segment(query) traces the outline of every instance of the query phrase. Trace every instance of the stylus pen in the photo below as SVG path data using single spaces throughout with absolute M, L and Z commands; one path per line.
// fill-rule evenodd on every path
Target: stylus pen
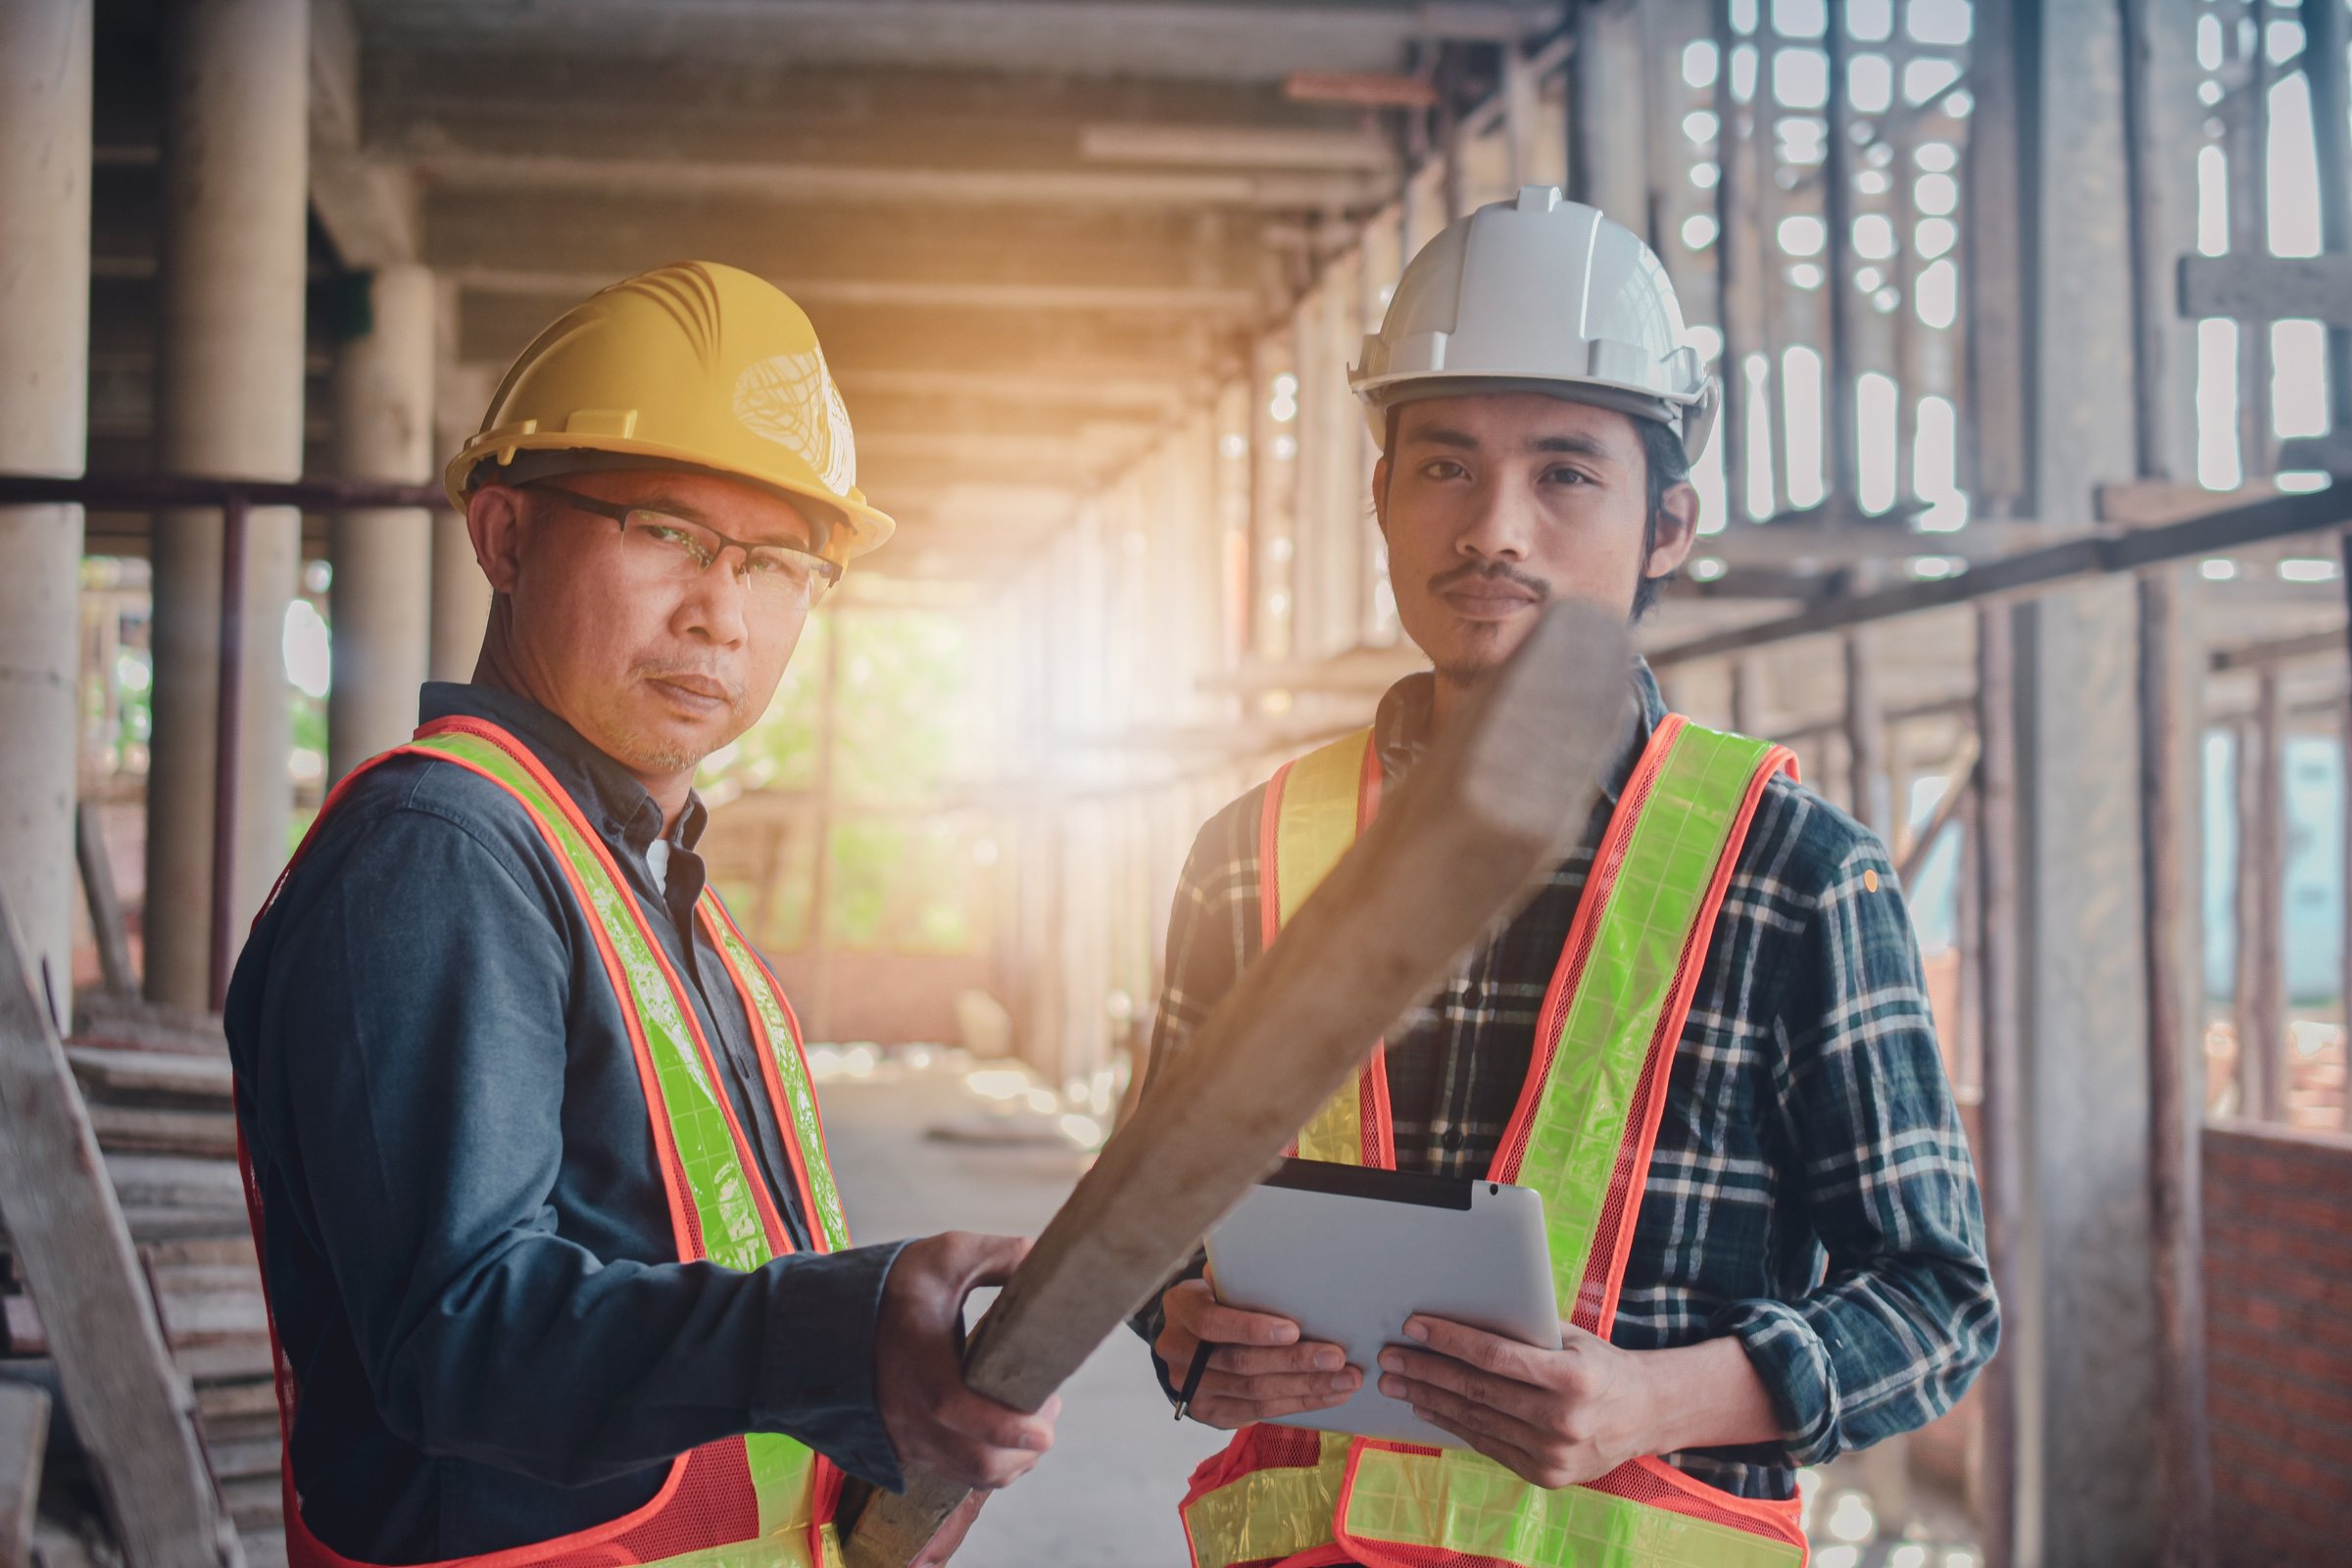
M 1173 1418 L 1180 1422 L 1186 1415 L 1190 1405 L 1197 1394 L 1214 1348 L 1213 1342 L 1201 1341 L 1198 1346 L 1182 1384 Z

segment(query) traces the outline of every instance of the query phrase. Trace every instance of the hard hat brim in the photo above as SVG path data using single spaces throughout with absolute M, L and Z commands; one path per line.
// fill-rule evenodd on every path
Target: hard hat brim
M 1687 459 L 1695 464 L 1712 429 L 1714 406 L 1712 377 L 1691 397 L 1662 395 L 1649 388 L 1596 379 L 1530 375 L 1407 372 L 1359 381 L 1353 385 L 1376 443 L 1385 447 L 1388 411 L 1408 403 L 1447 398 L 1509 393 L 1535 393 L 1562 401 L 1600 407 L 1667 425 L 1684 443 Z
M 862 501 L 861 494 L 847 499 L 784 474 L 712 463 L 709 454 L 629 437 L 606 437 L 567 431 L 510 433 L 494 431 L 475 436 L 447 464 L 443 474 L 444 490 L 455 510 L 465 512 L 476 471 L 485 464 L 500 465 L 520 452 L 579 452 L 647 459 L 650 466 L 695 470 L 754 485 L 812 511 L 833 527 L 824 554 L 845 564 L 881 546 L 896 530 L 895 518 Z

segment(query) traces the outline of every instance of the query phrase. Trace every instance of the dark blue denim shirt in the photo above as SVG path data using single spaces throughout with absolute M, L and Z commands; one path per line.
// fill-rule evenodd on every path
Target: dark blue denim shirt
M 765 1179 L 800 1250 L 750 1274 L 677 1259 L 649 1116 L 618 1002 L 555 855 L 504 790 L 451 763 L 397 758 L 361 777 L 327 822 L 242 952 L 225 1006 L 239 1119 L 264 1201 L 264 1271 L 280 1339 L 302 1391 L 290 1449 L 305 1521 L 328 1547 L 363 1562 L 416 1563 L 536 1543 L 609 1521 L 652 1498 L 676 1452 L 745 1431 L 787 1433 L 884 1488 L 902 1484 L 898 1460 L 874 1405 L 875 1314 L 896 1246 L 813 1254 L 744 1010 L 716 951 L 691 919 L 706 874 L 692 849 L 706 817 L 698 801 L 680 818 L 662 892 L 645 862 L 662 815 L 645 788 L 564 721 L 523 698 L 477 685 L 426 685 L 422 716 L 471 715 L 499 723 L 536 754 L 612 850 L 689 994 Z

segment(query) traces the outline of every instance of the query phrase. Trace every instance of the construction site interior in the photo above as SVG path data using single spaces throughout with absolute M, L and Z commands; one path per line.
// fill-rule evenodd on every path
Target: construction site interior
M 2352 452 L 2352 126 L 2347 0 L 14 0 L 0 24 L 0 876 L 26 980 L 0 1032 L 20 1055 L 54 1022 L 245 1562 L 283 1563 L 278 1429 L 217 1007 L 226 959 L 333 779 L 411 732 L 419 682 L 470 677 L 489 598 L 461 518 L 431 497 L 508 363 L 555 314 L 624 274 L 693 257 L 771 278 L 808 311 L 855 422 L 863 490 L 901 525 L 815 614 L 766 716 L 702 766 L 710 873 L 799 1006 L 855 1229 L 865 1241 L 955 1226 L 1035 1232 L 1132 1104 L 1159 993 L 1170 898 L 1199 825 L 1285 760 L 1355 726 L 1422 656 L 1402 635 L 1367 484 L 1377 450 L 1347 379 L 1408 257 L 1452 219 L 1530 185 L 1561 185 L 1647 238 L 1724 388 L 1696 552 L 1637 636 L 1675 709 L 1793 747 L 1807 779 L 1885 837 L 1908 897 L 1983 1188 L 2005 1323 L 2000 1354 L 1957 1409 L 1915 1434 L 1802 1475 L 1816 1568 L 2343 1563 L 2352 1489 L 2352 1095 L 2347 1095 L 2349 589 Z M 1071 1386 L 1060 1449 L 984 1514 L 958 1561 L 983 1567 L 1181 1563 L 1181 1478 L 1222 1436 L 1171 1422 L 1140 1345 L 1114 1338 Z M 0 1283 L 0 1552 L 49 1568 L 172 1560 L 130 1539 L 59 1383 L 37 1266 L 12 1246 Z M 38 1137 L 10 1122 L 6 1220 L 43 1202 Z

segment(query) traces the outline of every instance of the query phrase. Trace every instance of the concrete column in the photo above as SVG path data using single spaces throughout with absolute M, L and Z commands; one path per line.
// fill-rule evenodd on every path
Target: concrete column
M 440 511 L 433 517 L 428 678 L 435 681 L 469 682 L 479 657 L 491 599 L 491 590 L 475 560 L 463 514 Z M 496 382 L 489 370 L 444 365 L 437 375 L 434 405 L 436 471 L 476 430 Z M 445 339 L 454 339 L 457 307 L 453 291 L 445 291 L 440 311 Z
M 331 525 L 333 671 L 328 710 L 329 777 L 338 778 L 355 764 L 408 739 L 416 721 L 418 689 L 427 673 L 434 540 L 431 513 L 421 509 L 357 511 L 338 514 Z M 419 483 L 432 477 L 436 294 L 431 273 L 417 265 L 382 269 L 369 281 L 371 330 L 340 347 L 334 380 L 336 467 L 346 477 Z
M 2141 817 L 2134 582 L 2117 577 L 2033 601 L 2016 609 L 2015 733 L 2018 742 L 2017 951 L 2020 960 L 2019 1073 L 2013 1109 L 2018 1200 L 2002 1355 L 2012 1358 L 2017 1432 L 2014 1541 L 1989 1542 L 1995 1560 L 2034 1568 L 2158 1561 L 2157 1337 L 2152 1296 L 2148 1032 Z M 2023 358 L 2015 388 L 2027 419 L 2025 514 L 2058 530 L 2090 528 L 2096 485 L 2135 474 L 2132 300 L 2132 214 L 2125 182 L 2127 123 L 2121 16 L 2116 7 L 2010 3 L 1979 9 L 1994 32 L 1978 57 L 1988 69 L 1977 115 L 1992 114 L 1995 137 L 2017 136 L 2021 226 L 2017 250 Z
M 54 0 L 48 4 L 0 7 L 0 471 L 76 475 L 85 469 L 86 439 L 92 85 L 92 0 Z M 78 574 L 83 520 L 79 507 L 0 508 L 0 888 L 35 969 L 44 969 L 52 1003 L 62 1015 L 70 1007 L 78 654 Z
M 1649 121 L 1645 88 L 1647 73 L 1639 8 L 1622 0 L 1581 5 L 1575 13 L 1576 44 L 1569 74 L 1569 197 L 1591 204 L 1644 238 L 1648 237 Z
M 307 238 L 309 0 L 180 0 L 168 14 L 163 141 L 157 463 L 163 472 L 294 479 L 302 472 Z M 159 514 L 154 531 L 156 678 L 147 857 L 146 993 L 156 1001 L 200 1007 L 208 997 L 220 535 L 217 513 Z M 287 509 L 252 513 L 244 587 L 242 730 L 238 766 L 236 904 L 240 918 L 254 910 L 285 858 L 291 809 L 289 710 L 281 627 L 299 573 L 299 516 Z

